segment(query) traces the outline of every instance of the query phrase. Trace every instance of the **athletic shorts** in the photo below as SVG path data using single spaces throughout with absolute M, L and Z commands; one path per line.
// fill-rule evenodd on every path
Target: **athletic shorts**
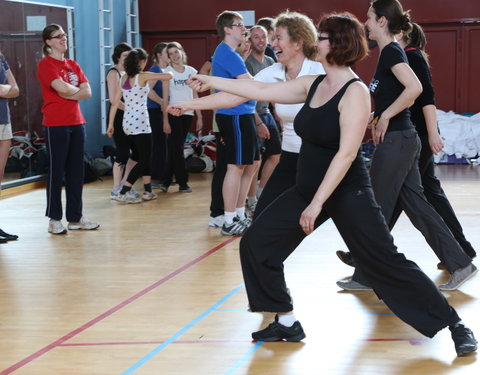
M 0 124 L 0 140 L 9 140 L 13 138 L 13 136 L 11 124 Z
M 277 155 L 281 153 L 281 140 L 277 125 L 275 120 L 271 113 L 266 113 L 268 114 L 263 114 L 259 115 L 262 121 L 267 127 L 269 131 L 270 135 L 270 139 L 262 139 L 263 159 L 265 159 L 272 155 Z
M 239 115 L 232 115 L 216 114 L 215 118 L 225 146 L 226 160 L 227 164 L 242 165 L 249 165 L 253 164 L 254 160 L 259 160 L 259 150 L 257 146 L 257 136 L 255 126 L 255 118 L 253 114 Z

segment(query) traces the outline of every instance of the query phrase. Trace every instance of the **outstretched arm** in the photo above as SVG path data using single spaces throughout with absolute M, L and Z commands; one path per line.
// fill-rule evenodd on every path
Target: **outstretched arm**
M 210 110 L 224 108 L 230 108 L 246 102 L 248 99 L 235 95 L 225 92 L 217 93 L 202 97 L 192 100 L 182 102 L 178 102 L 174 104 L 168 106 L 167 112 L 175 116 L 179 116 L 190 110 L 197 110 L 201 109 L 206 110 Z
M 324 204 L 343 179 L 356 157 L 365 132 L 370 113 L 370 99 L 367 87 L 363 83 L 357 82 L 350 85 L 339 104 L 340 118 L 340 145 L 338 151 L 332 160 L 328 168 L 324 178 L 317 191 L 310 205 L 305 209 L 300 218 L 300 225 L 307 235 L 311 233 L 314 229 L 315 222 L 322 209 Z
M 190 86 L 197 91 L 200 92 L 211 89 L 215 89 L 237 95 L 248 99 L 286 104 L 293 104 L 305 102 L 308 90 L 316 76 L 303 76 L 291 81 L 274 83 L 266 83 L 245 79 L 229 79 L 203 75 L 196 75 L 191 77 L 190 82 Z

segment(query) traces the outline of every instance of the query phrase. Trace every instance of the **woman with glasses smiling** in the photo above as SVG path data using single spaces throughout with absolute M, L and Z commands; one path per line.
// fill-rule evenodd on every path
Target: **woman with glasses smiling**
M 317 60 L 322 63 L 327 74 L 305 76 L 286 82 L 266 83 L 249 80 L 234 80 L 199 75 L 192 78 L 191 86 L 199 91 L 217 89 L 255 100 L 271 101 L 277 103 L 305 103 L 295 119 L 294 126 L 302 141 L 298 162 L 296 185 L 287 190 L 269 205 L 245 232 L 240 243 L 240 256 L 244 279 L 251 312 L 276 312 L 275 321 L 264 329 L 253 333 L 252 338 L 259 341 L 284 341 L 298 342 L 307 336 L 293 313 L 293 304 L 286 285 L 283 263 L 308 234 L 331 217 L 335 225 L 377 294 L 397 316 L 426 336 L 431 337 L 446 326 L 455 327 L 461 324 L 461 319 L 432 282 L 417 265 L 398 252 L 381 211 L 375 200 L 368 173 L 359 150 L 370 114 L 370 99 L 368 90 L 350 67 L 367 55 L 368 49 L 364 28 L 354 16 L 348 13 L 325 15 L 320 22 Z M 476 352 L 476 341 L 471 331 L 464 327 L 469 334 L 452 334 L 458 356 Z
M 50 24 L 42 32 L 44 58 L 38 63 L 37 77 L 40 82 L 44 103 L 42 108 L 47 150 L 49 155 L 49 164 L 47 186 L 47 203 L 46 216 L 50 218 L 48 232 L 54 234 L 63 234 L 68 231 L 62 224 L 62 203 L 61 199 L 62 183 L 65 182 L 66 200 L 66 218 L 69 223 L 68 230 L 90 230 L 98 228 L 100 225 L 87 219 L 83 216 L 83 207 L 82 196 L 84 177 L 85 120 L 80 110 L 79 101 L 91 97 L 92 93 L 87 78 L 78 64 L 74 61 L 64 57 L 67 50 L 67 35 L 59 24 Z

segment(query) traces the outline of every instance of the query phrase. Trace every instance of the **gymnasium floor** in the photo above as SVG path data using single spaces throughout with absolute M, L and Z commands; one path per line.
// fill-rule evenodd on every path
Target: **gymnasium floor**
M 121 205 L 108 199 L 111 182 L 109 178 L 84 186 L 84 215 L 100 223 L 101 229 L 91 232 L 71 232 L 63 236 L 53 236 L 47 233 L 48 220 L 43 216 L 45 208 L 45 191 L 37 190 L 0 199 L 0 227 L 21 237 L 18 241 L 0 244 L 0 374 L 31 375 L 221 374 L 423 375 L 480 374 L 480 365 L 475 357 L 457 358 L 447 329 L 430 341 L 394 316 L 372 292 L 349 293 L 340 291 L 334 282 L 351 274 L 352 270 L 338 261 L 334 251 L 346 248 L 330 220 L 304 241 L 286 263 L 287 281 L 294 299 L 296 313 L 308 337 L 301 343 L 251 343 L 250 333 L 271 322 L 272 314 L 249 313 L 238 257 L 239 239 L 221 236 L 218 229 L 207 228 L 210 174 L 191 175 L 192 194 L 178 194 L 175 187 L 167 194 L 159 194 L 159 199 L 137 205 Z M 480 167 L 460 166 L 441 166 L 436 169 L 470 241 L 480 251 L 480 200 L 479 193 Z M 438 284 L 447 281 L 447 274 L 436 269 L 437 260 L 422 237 L 403 215 L 393 232 L 397 245 Z M 445 296 L 480 338 L 480 275 Z

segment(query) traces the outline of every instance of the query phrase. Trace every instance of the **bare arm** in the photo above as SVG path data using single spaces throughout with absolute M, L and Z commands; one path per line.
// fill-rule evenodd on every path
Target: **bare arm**
M 92 95 L 89 83 L 87 82 L 83 82 L 77 87 L 70 84 L 66 82 L 59 78 L 51 81 L 51 86 L 62 98 L 70 100 L 76 100 L 76 101 L 88 98 Z
M 115 93 L 113 97 L 110 97 L 111 105 L 109 113 L 109 121 L 107 130 L 107 134 L 110 138 L 113 136 L 114 132 L 114 121 L 116 114 L 117 111 L 121 103 L 124 104 L 121 101 L 122 94 L 120 86 L 125 82 L 125 79 L 123 79 L 118 83 L 117 84 L 119 88 Z M 127 78 L 126 75 L 125 78 Z
M 169 88 L 170 86 L 168 81 L 162 81 L 162 86 L 164 102 L 163 121 L 163 132 L 166 134 L 171 134 L 171 128 L 169 122 L 167 108 L 169 100 Z
M 10 69 L 6 71 L 7 84 L 4 84 L 0 85 L 0 97 L 5 98 L 14 98 L 18 96 L 19 94 L 19 89 L 15 79 Z
M 435 105 L 431 104 L 432 105 L 427 105 L 422 108 L 423 116 L 424 114 L 428 136 L 429 145 L 433 154 L 437 154 L 443 149 L 444 145 L 443 139 L 441 137 L 438 131 L 437 118 L 436 109 Z
M 324 178 L 317 191 L 310 205 L 305 209 L 300 218 L 300 225 L 306 234 L 310 234 L 314 229 L 315 221 L 320 213 L 326 201 L 344 178 L 352 163 L 355 159 L 364 135 L 370 113 L 370 99 L 368 90 L 363 83 L 357 82 L 350 85 L 339 104 L 340 118 L 340 145 L 338 151 L 332 160 L 328 168 Z
M 164 109 L 164 102 L 163 98 L 158 95 L 153 89 L 153 87 L 156 83 L 156 81 L 151 80 L 147 82 L 151 88 L 148 94 L 148 98 L 150 99 L 161 106 L 162 110 Z
M 120 80 L 117 73 L 112 70 L 108 73 L 106 80 L 107 80 L 107 84 L 108 96 L 109 97 L 111 102 L 117 95 L 117 94 L 120 90 L 121 93 L 121 89 L 119 84 Z M 120 102 L 118 106 L 119 109 L 124 110 L 124 103 Z
M 391 68 L 392 72 L 399 81 L 405 87 L 401 94 L 381 115 L 372 133 L 374 143 L 378 143 L 382 142 L 388 127 L 390 119 L 405 109 L 410 107 L 414 102 L 417 97 L 422 93 L 422 86 L 417 77 L 408 64 L 404 63 L 399 63 Z
M 203 127 L 203 118 L 202 113 L 200 109 L 196 109 L 195 112 L 197 116 L 196 127 L 196 131 L 200 131 Z M 194 100 L 197 99 L 198 99 L 198 93 L 195 91 L 193 91 L 193 96 Z
M 161 73 L 145 72 L 141 72 L 138 79 L 140 86 L 145 86 L 146 82 L 151 81 L 149 82 L 161 80 L 165 80 L 167 81 L 173 78 L 173 74 L 171 72 Z
M 228 79 L 224 78 L 200 75 L 196 75 L 191 77 L 191 87 L 200 92 L 211 89 L 215 89 L 233 94 L 254 100 L 272 102 L 286 104 L 293 104 L 305 102 L 308 90 L 316 76 L 303 76 L 293 80 L 285 82 L 271 83 L 265 83 L 248 79 Z

